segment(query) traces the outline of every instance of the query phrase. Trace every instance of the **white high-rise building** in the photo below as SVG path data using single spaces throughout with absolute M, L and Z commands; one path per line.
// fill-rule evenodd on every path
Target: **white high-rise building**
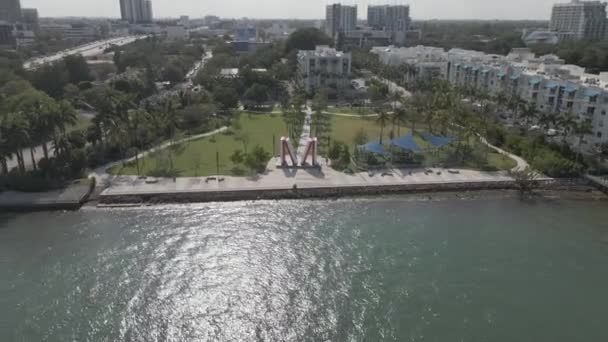
M 562 40 L 590 40 L 594 41 L 606 39 L 607 20 L 606 17 L 606 8 L 607 4 L 599 1 L 585 1 L 573 0 L 569 3 L 560 3 L 553 6 L 552 14 L 550 24 L 550 30 L 557 32 Z
M 407 5 L 384 5 L 380 6 L 368 6 L 367 24 L 374 30 L 382 30 L 387 32 L 394 44 L 405 44 L 406 33 L 410 28 L 410 7 Z
M 132 24 L 143 23 L 149 23 L 153 21 L 152 0 L 120 0 L 121 15 L 122 19 L 127 21 Z
M 356 30 L 357 20 L 357 6 L 349 6 L 338 4 L 334 4 L 326 6 L 326 32 L 328 36 L 335 39 L 339 34 L 343 34 L 347 32 Z
M 0 20 L 8 22 L 13 23 L 17 22 L 21 20 L 21 9 L 20 0 L 0 0 Z

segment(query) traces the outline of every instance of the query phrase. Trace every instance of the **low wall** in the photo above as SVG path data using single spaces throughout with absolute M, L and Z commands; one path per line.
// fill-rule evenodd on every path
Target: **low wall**
M 519 190 L 519 185 L 514 181 L 497 181 L 493 182 L 439 183 L 366 186 L 323 187 L 313 188 L 283 189 L 264 189 L 229 191 L 183 192 L 118 195 L 101 195 L 100 203 L 106 205 L 115 205 L 139 203 L 186 203 L 257 200 L 289 199 L 332 198 L 397 194 L 443 192 L 456 192 L 494 190 Z M 593 190 L 586 179 L 568 179 L 566 180 L 548 180 L 536 181 L 535 188 L 544 190 L 563 191 L 583 191 L 588 192 Z

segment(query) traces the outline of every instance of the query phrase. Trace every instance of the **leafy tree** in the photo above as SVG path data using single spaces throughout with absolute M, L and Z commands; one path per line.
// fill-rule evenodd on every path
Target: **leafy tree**
M 242 150 L 235 150 L 231 156 L 230 159 L 231 160 L 233 164 L 238 165 L 244 162 L 245 160 L 245 155 Z
M 229 110 L 238 106 L 238 96 L 236 92 L 233 88 L 219 86 L 214 88 L 212 95 L 214 100 L 220 107 L 224 111 Z
M 30 73 L 30 81 L 34 87 L 46 93 L 50 96 L 57 99 L 62 97 L 64 88 L 69 82 L 68 74 L 62 63 L 57 63 L 53 64 L 46 64 L 35 70 Z
M 321 45 L 327 45 L 331 44 L 331 39 L 324 33 L 318 29 L 314 28 L 305 28 L 297 30 L 291 34 L 286 43 L 286 51 L 299 50 L 314 50 L 316 46 Z
M 354 141 L 357 146 L 365 145 L 368 141 L 368 136 L 364 129 L 362 127 L 355 135 Z
M 91 75 L 89 67 L 86 61 L 82 55 L 71 55 L 64 57 L 63 62 L 68 75 L 68 81 L 73 84 L 77 84 L 81 82 L 89 81 L 93 81 L 93 77 Z
M 246 166 L 255 171 L 261 173 L 265 171 L 268 161 L 271 157 L 270 153 L 264 150 L 262 146 L 256 145 L 251 152 L 252 153 L 247 154 L 245 161 Z
M 247 101 L 253 102 L 257 106 L 259 106 L 265 102 L 269 100 L 269 88 L 265 85 L 259 84 L 254 84 L 245 92 L 244 97 Z

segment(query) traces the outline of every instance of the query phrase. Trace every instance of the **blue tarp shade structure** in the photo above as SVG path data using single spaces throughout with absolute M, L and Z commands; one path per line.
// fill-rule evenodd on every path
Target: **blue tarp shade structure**
M 421 133 L 422 138 L 436 148 L 440 148 L 444 146 L 448 145 L 454 141 L 455 139 L 452 137 L 435 136 L 431 134 L 427 133 Z
M 374 141 L 364 145 L 359 146 L 360 149 L 365 151 L 368 152 L 376 154 L 383 155 L 387 154 L 386 150 L 384 148 L 378 141 Z
M 587 89 L 585 92 L 585 97 L 587 97 L 591 98 L 599 96 L 601 92 L 599 90 L 593 89 Z
M 489 71 L 489 69 L 484 69 L 480 72 L 484 73 L 488 73 Z
M 565 92 L 570 93 L 574 92 L 578 90 L 578 86 L 571 84 L 567 84 L 564 89 Z
M 513 75 L 509 77 L 511 78 L 509 79 L 514 80 L 518 80 L 520 76 L 518 75 Z
M 399 147 L 403 149 L 408 150 L 414 152 L 420 152 L 421 150 L 420 148 L 415 141 L 415 140 L 412 134 L 409 134 L 404 136 L 397 139 L 395 139 L 391 141 L 391 145 Z
M 548 89 L 554 89 L 558 87 L 558 83 L 554 81 L 549 81 L 546 85 L 545 87 Z
M 540 83 L 541 81 L 541 79 L 539 78 L 531 78 L 529 81 L 530 84 L 532 85 L 536 85 Z

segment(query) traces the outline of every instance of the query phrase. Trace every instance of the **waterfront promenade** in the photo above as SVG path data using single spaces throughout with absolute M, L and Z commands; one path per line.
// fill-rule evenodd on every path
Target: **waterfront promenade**
M 101 194 L 101 201 L 112 202 L 113 197 L 141 195 L 176 194 L 259 191 L 267 190 L 284 191 L 315 189 L 330 189 L 394 187 L 418 186 L 422 185 L 439 186 L 449 184 L 459 185 L 487 183 L 511 183 L 515 181 L 505 172 L 485 172 L 470 170 L 424 169 L 401 169 L 381 170 L 374 172 L 358 173 L 351 175 L 336 171 L 326 165 L 322 165 L 321 169 L 279 169 L 275 167 L 278 161 L 275 157 L 269 163 L 266 173 L 253 177 L 228 177 L 222 176 L 222 181 L 206 177 L 190 178 L 166 178 L 154 179 L 155 183 L 151 184 L 144 179 L 139 179 L 134 176 L 117 176 L 112 179 L 110 187 Z

